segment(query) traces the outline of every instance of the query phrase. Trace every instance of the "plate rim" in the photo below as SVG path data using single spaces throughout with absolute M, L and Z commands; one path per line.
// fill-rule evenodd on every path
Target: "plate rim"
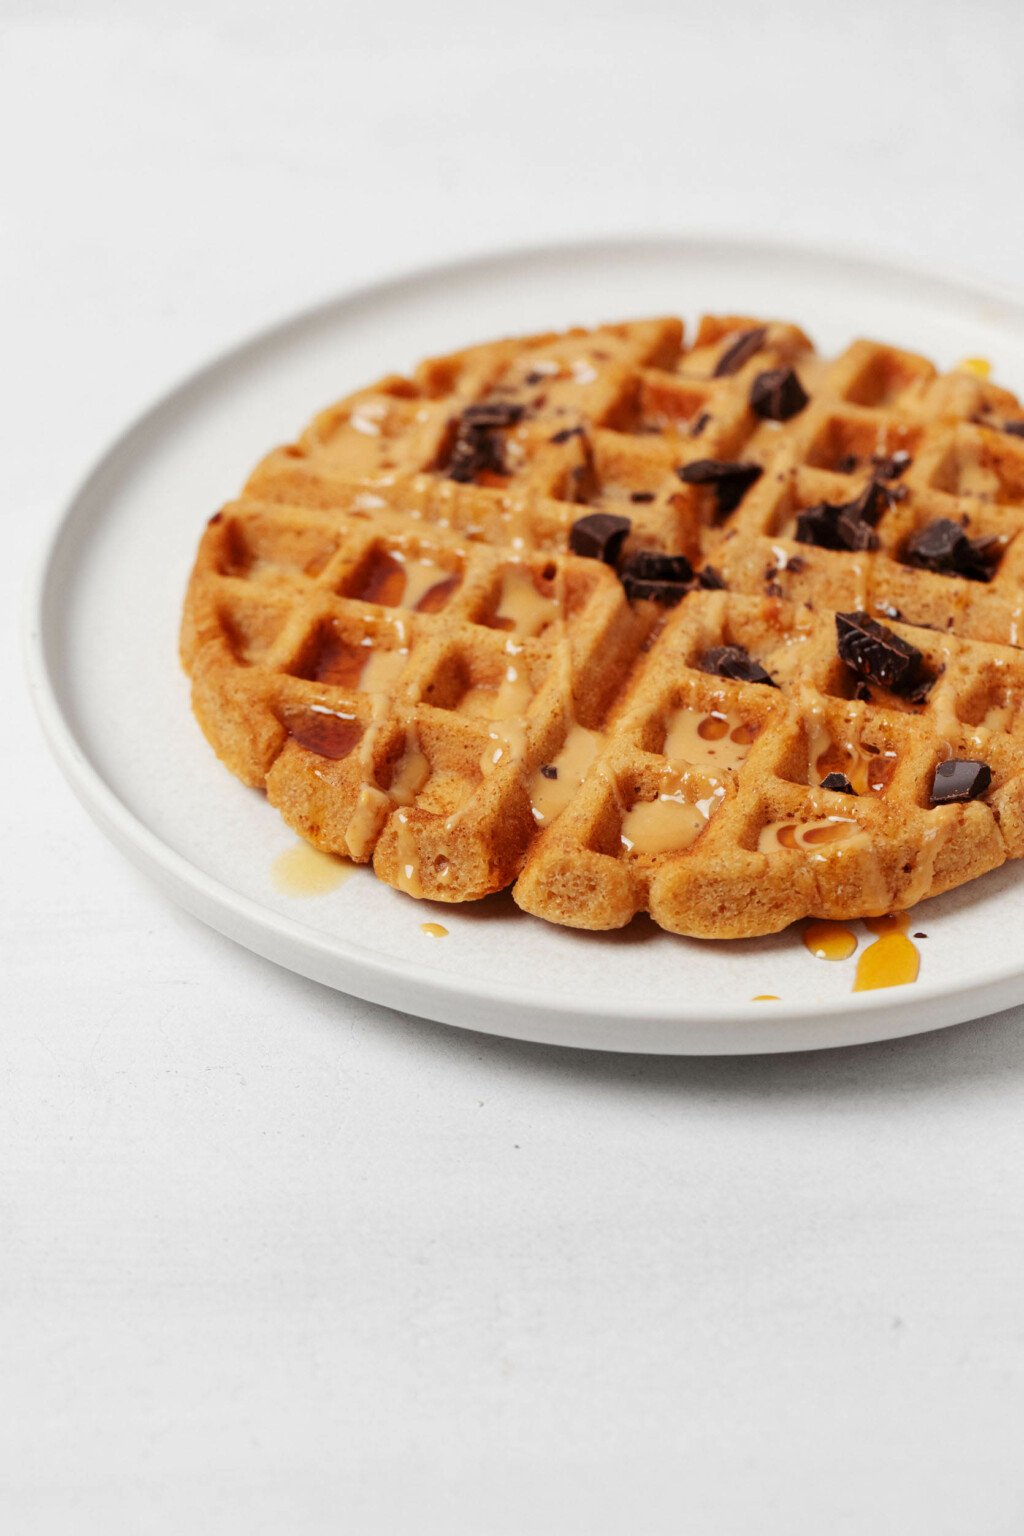
M 524 243 L 400 267 L 378 278 L 355 284 L 250 331 L 179 376 L 110 438 L 60 502 L 32 563 L 24 591 L 22 638 L 29 693 L 54 758 L 79 801 L 115 846 L 177 901 L 210 926 L 281 965 L 355 997 L 480 1032 L 586 1048 L 629 1050 L 621 1041 L 605 1045 L 593 1037 L 594 1029 L 635 1026 L 682 1033 L 678 1044 L 636 1045 L 635 1050 L 690 1054 L 726 1054 L 830 1048 L 909 1035 L 948 1026 L 1024 999 L 1024 958 L 988 974 L 983 982 L 917 984 L 900 998 L 890 988 L 848 996 L 834 1022 L 835 1038 L 800 1043 L 801 1028 L 816 1023 L 836 1002 L 786 1001 L 784 1017 L 773 1020 L 764 1003 L 702 1004 L 698 1014 L 588 998 L 584 1007 L 517 983 L 480 983 L 411 958 L 399 965 L 357 941 L 320 934 L 202 870 L 155 833 L 118 795 L 84 749 L 64 708 L 51 664 L 46 621 L 61 547 L 87 513 L 93 488 L 157 421 L 201 385 L 235 369 L 252 353 L 343 310 L 422 282 L 517 265 L 590 256 L 638 255 L 646 249 L 727 251 L 750 258 L 759 252 L 806 263 L 855 267 L 877 279 L 930 284 L 964 301 L 1001 306 L 1005 320 L 1024 328 L 1024 298 L 983 278 L 859 249 L 850 250 L 753 234 L 663 230 Z M 755 1031 L 768 1023 L 797 1037 L 781 1042 L 740 1043 L 734 1031 Z M 684 1036 L 706 1024 L 724 1036 L 705 1046 Z M 469 1003 L 486 1012 L 482 1019 L 452 1018 L 452 998 L 459 1013 Z M 354 968 L 341 985 L 326 974 L 340 964 Z M 573 1042 L 565 1032 L 585 1023 L 591 1036 Z M 416 993 L 415 1010 L 397 994 L 403 989 Z M 928 1017 L 929 1005 L 941 1005 L 943 1018 Z M 269 949 L 254 939 L 259 933 L 274 940 Z M 515 1013 L 522 1011 L 527 1028 L 516 1028 Z M 538 1013 L 558 1027 L 540 1026 Z

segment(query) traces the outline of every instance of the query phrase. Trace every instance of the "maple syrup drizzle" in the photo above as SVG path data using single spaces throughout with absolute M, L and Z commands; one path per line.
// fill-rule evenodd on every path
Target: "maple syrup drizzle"
M 545 767 L 554 771 L 554 776 L 539 769 L 532 775 L 529 786 L 532 814 L 539 827 L 548 825 L 564 810 L 580 786 L 603 741 L 602 734 L 573 723 L 559 752 Z
M 758 727 L 733 710 L 719 710 L 703 711 L 683 706 L 676 709 L 668 718 L 662 751 L 669 759 L 682 760 L 699 767 L 735 769 L 744 762 L 758 733 Z
M 843 924 L 821 920 L 816 920 L 807 924 L 802 933 L 802 942 L 809 952 L 817 958 L 833 962 L 846 960 L 856 951 L 858 941 L 855 934 Z
M 494 627 L 509 629 L 524 638 L 533 638 L 562 615 L 557 599 L 540 591 L 530 569 L 523 565 L 515 564 L 507 567 L 503 573 L 500 597 L 494 617 Z
M 878 937 L 863 952 L 859 957 L 853 991 L 870 990 L 908 984 L 917 981 L 920 965 L 920 953 L 908 934 L 910 916 L 908 912 L 900 912 L 889 916 L 865 920 L 865 926 Z
M 438 939 L 448 936 L 449 930 L 441 924 L 433 922 L 426 922 L 420 925 L 420 931 L 429 937 Z
M 693 844 L 718 806 L 726 791 L 718 785 L 709 796 L 695 801 L 686 798 L 686 775 L 665 775 L 663 788 L 655 800 L 635 802 L 626 812 L 621 824 L 620 841 L 627 852 L 650 856 L 684 851 Z
M 780 849 L 794 849 L 817 850 L 823 847 L 845 843 L 865 836 L 860 824 L 851 818 L 827 817 L 801 822 L 788 819 L 767 824 L 761 831 L 758 841 L 758 850 L 769 853 Z
M 272 881 L 278 890 L 291 896 L 310 897 L 326 894 L 343 884 L 357 871 L 355 865 L 333 854 L 324 852 L 304 841 L 300 841 L 277 856 L 271 868 Z
M 857 794 L 882 795 L 887 788 L 897 765 L 897 753 L 891 749 L 873 750 L 852 736 L 841 742 L 834 741 L 820 726 L 825 742 L 812 743 L 810 755 L 813 768 L 813 782 L 818 785 L 824 777 L 833 772 L 845 774 Z

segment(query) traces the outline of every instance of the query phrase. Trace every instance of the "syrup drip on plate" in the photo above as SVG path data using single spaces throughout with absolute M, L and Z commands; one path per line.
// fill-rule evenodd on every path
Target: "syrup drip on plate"
M 885 917 L 865 920 L 865 926 L 878 937 L 862 953 L 858 962 L 853 991 L 861 991 L 910 984 L 917 980 L 920 967 L 920 953 L 908 934 L 910 914 L 905 911 Z
M 273 883 L 280 891 L 291 896 L 310 897 L 323 895 L 342 885 L 356 872 L 357 866 L 333 854 L 322 852 L 304 841 L 300 841 L 279 855 L 274 861 L 271 872 Z
M 431 922 L 426 922 L 420 925 L 420 931 L 425 935 L 435 939 L 439 939 L 448 936 L 449 930 L 439 923 Z
M 852 930 L 840 923 L 821 920 L 808 923 L 802 932 L 802 942 L 809 952 L 817 958 L 835 962 L 847 959 L 854 953 L 857 947 L 857 939 Z

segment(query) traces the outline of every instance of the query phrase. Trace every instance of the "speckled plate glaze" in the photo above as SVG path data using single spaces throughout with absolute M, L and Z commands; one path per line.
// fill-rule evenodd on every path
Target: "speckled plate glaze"
M 1024 388 L 1024 305 L 964 283 L 863 259 L 755 242 L 667 237 L 564 246 L 481 258 L 419 272 L 349 294 L 268 331 L 197 373 L 147 412 L 111 447 L 72 499 L 45 552 L 29 601 L 28 652 L 32 688 L 51 744 L 74 789 L 112 841 L 186 907 L 232 939 L 300 973 L 352 994 L 458 1026 L 562 1045 L 660 1053 L 754 1053 L 856 1044 L 950 1025 L 1024 1000 L 1024 868 L 1012 865 L 916 910 L 911 928 L 923 932 L 921 975 L 914 985 L 853 994 L 854 959 L 835 964 L 812 958 L 794 931 L 763 940 L 713 944 L 675 938 L 641 918 L 620 933 L 597 935 L 560 930 L 519 913 L 507 895 L 461 909 L 428 907 L 379 884 L 366 870 L 320 894 L 290 895 L 274 877 L 274 864 L 295 840 L 260 794 L 244 789 L 217 763 L 193 721 L 176 655 L 176 632 L 186 579 L 203 520 L 236 490 L 264 449 L 291 436 L 320 406 L 371 378 L 408 368 L 422 356 L 497 335 L 664 312 L 743 311 L 796 319 L 827 353 L 864 334 L 925 352 L 946 368 L 965 356 L 988 356 L 1000 383 Z M 443 938 L 422 931 L 424 923 L 444 925 Z

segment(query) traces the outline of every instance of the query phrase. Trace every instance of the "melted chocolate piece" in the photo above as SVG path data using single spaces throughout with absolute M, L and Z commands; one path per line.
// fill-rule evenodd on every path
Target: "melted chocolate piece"
M 903 556 L 905 563 L 941 574 L 960 576 L 973 581 L 987 582 L 991 580 L 998 557 L 999 540 L 993 537 L 969 538 L 960 523 L 944 518 L 935 521 L 918 530 L 907 542 Z
M 445 469 L 448 478 L 459 483 L 472 483 L 481 472 L 506 473 L 503 445 L 497 433 L 518 423 L 524 414 L 524 408 L 521 404 L 503 401 L 478 402 L 465 408 L 459 419 Z
M 617 562 L 625 538 L 632 526 L 630 518 L 603 512 L 594 512 L 575 520 L 571 527 L 569 545 L 572 552 L 580 556 L 597 559 L 611 565 Z
M 668 555 L 642 549 L 631 555 L 620 570 L 620 578 L 627 596 L 631 600 L 652 600 L 666 606 L 675 606 L 691 589 L 693 570 L 689 561 L 684 555 Z
M 702 459 L 683 466 L 677 466 L 675 472 L 683 483 L 714 487 L 718 514 L 726 514 L 734 510 L 739 504 L 747 490 L 763 473 L 762 466 L 752 463 L 722 461 L 711 459 Z
M 702 412 L 696 418 L 690 428 L 690 436 L 696 438 L 701 435 L 711 419 L 709 412 Z
M 939 763 L 936 767 L 930 793 L 930 799 L 933 806 L 966 802 L 982 796 L 990 787 L 992 775 L 989 765 L 983 761 L 953 758 Z
M 556 766 L 552 764 L 542 764 L 539 771 L 544 778 L 550 780 L 557 780 L 558 776 L 558 770 Z
M 1015 421 L 1007 422 L 1002 423 L 1000 430 L 1004 432 L 1015 436 L 1024 437 L 1024 420 L 1019 420 Z
M 713 377 L 722 377 L 734 374 L 759 351 L 765 342 L 767 331 L 766 327 L 760 326 L 744 332 L 737 336 L 725 349 L 720 356 L 714 370 Z
M 710 649 L 699 659 L 698 666 L 703 671 L 737 681 L 774 687 L 778 686 L 768 672 L 740 646 L 727 645 Z
M 854 501 L 843 504 L 822 503 L 803 509 L 797 514 L 795 538 L 799 542 L 826 549 L 848 551 L 869 550 L 877 547 L 878 541 L 873 529 L 888 499 L 886 488 L 872 479 Z
M 850 670 L 865 680 L 895 692 L 909 695 L 922 678 L 923 657 L 920 651 L 862 611 L 836 614 L 837 650 L 840 658 Z
M 764 419 L 784 422 L 797 414 L 808 404 L 808 398 L 793 367 L 782 367 L 763 372 L 754 379 L 750 394 L 750 406 L 757 415 Z
M 586 430 L 580 425 L 562 429 L 555 433 L 549 440 L 552 444 L 561 445 L 567 442 L 577 436 L 583 436 Z
M 696 580 L 698 587 L 705 590 L 727 590 L 726 582 L 719 571 L 714 566 L 706 565 L 697 573 Z
M 834 792 L 849 795 L 856 795 L 856 791 L 847 776 L 840 772 L 829 772 L 821 782 L 821 788 Z
M 630 501 L 635 504 L 643 504 L 652 503 L 656 498 L 654 492 L 644 491 L 636 491 L 630 494 Z

